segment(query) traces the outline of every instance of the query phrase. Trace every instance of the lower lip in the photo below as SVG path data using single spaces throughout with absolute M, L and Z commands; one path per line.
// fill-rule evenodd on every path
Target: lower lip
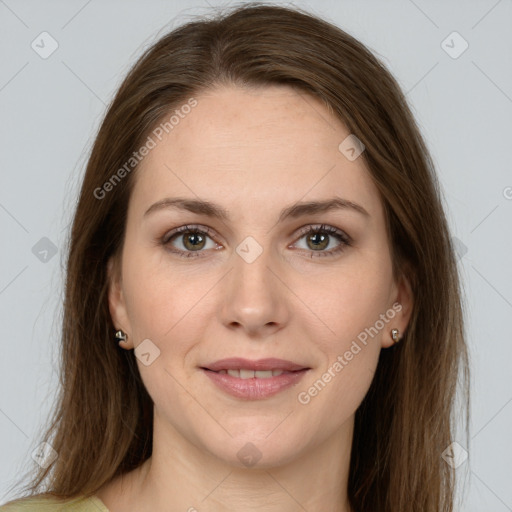
M 241 399 L 252 400 L 264 399 L 277 394 L 292 386 L 301 380 L 308 369 L 287 373 L 283 373 L 280 375 L 262 379 L 256 378 L 243 379 L 231 376 L 228 374 L 220 374 L 213 371 L 202 369 L 203 372 L 222 390 L 231 395 Z

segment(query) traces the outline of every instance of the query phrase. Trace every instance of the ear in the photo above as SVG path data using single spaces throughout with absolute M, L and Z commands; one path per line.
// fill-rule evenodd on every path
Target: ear
M 390 309 L 396 313 L 387 325 L 382 340 L 382 347 L 387 348 L 395 344 L 391 334 L 391 329 L 398 329 L 400 339 L 403 337 L 409 323 L 413 308 L 414 298 L 411 284 L 409 278 L 403 273 L 398 280 L 398 282 L 394 284 L 391 299 Z
M 114 256 L 109 259 L 107 266 L 108 290 L 108 297 L 109 309 L 113 324 L 117 330 L 122 330 L 127 336 L 125 341 L 120 340 L 119 346 L 126 349 L 130 349 L 134 348 L 133 341 L 131 334 L 131 327 L 127 313 L 124 295 L 122 285 L 121 272 L 117 261 Z

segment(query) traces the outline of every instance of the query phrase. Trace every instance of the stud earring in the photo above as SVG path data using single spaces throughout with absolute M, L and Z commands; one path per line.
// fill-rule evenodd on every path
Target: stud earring
M 399 330 L 395 328 L 391 330 L 391 336 L 393 340 L 394 343 L 398 343 L 400 341 Z
M 118 330 L 115 334 L 115 337 L 118 342 L 122 341 L 125 342 L 126 342 L 127 335 L 122 330 Z

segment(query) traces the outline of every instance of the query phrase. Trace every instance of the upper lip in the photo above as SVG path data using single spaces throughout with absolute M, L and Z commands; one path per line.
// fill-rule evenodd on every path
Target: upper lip
M 256 360 L 252 360 L 241 358 L 227 358 L 202 366 L 205 368 L 214 371 L 240 369 L 255 370 L 253 371 L 262 370 L 260 371 L 271 370 L 296 371 L 310 368 L 287 360 L 275 358 L 268 358 Z

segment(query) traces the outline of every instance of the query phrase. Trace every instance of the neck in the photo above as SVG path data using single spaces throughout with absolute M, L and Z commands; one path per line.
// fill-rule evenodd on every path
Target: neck
M 321 510 L 333 512 L 350 512 L 347 496 L 347 487 L 353 426 L 352 416 L 339 430 L 316 446 L 310 448 L 299 456 L 281 464 L 266 468 L 254 467 L 235 467 L 198 448 L 184 439 L 177 431 L 164 428 L 161 422 L 155 421 L 152 456 L 129 477 L 119 495 L 124 497 L 125 503 L 117 509 L 119 502 L 110 505 L 103 499 L 112 512 L 119 510 L 152 510 L 156 512 L 172 509 L 192 512 L 233 510 L 279 512 L 294 512 L 298 510 Z

